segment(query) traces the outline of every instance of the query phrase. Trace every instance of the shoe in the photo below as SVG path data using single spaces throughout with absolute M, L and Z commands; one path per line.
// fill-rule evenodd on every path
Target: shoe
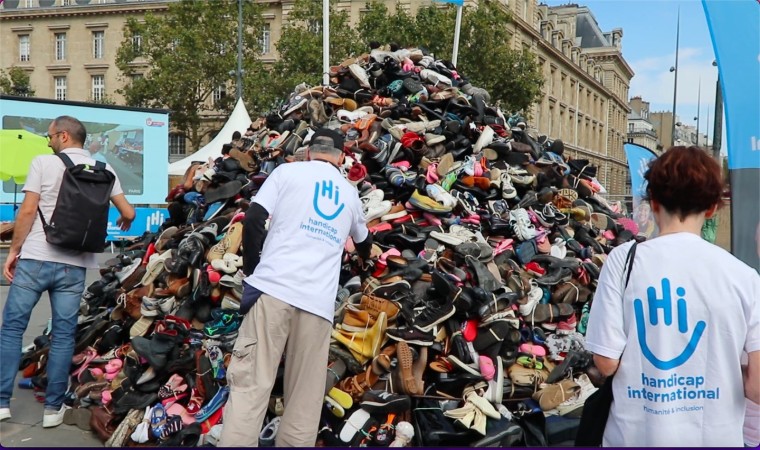
M 48 411 L 46 410 L 43 416 L 43 428 L 49 428 L 56 427 L 63 423 L 64 414 L 69 407 L 62 405 L 58 411 Z
M 385 330 L 387 337 L 398 342 L 407 342 L 405 343 L 421 346 L 432 346 L 436 340 L 431 332 L 423 332 L 414 328 L 393 328 Z
M 415 328 L 423 332 L 429 332 L 435 326 L 445 321 L 456 313 L 456 309 L 453 303 L 436 304 L 435 302 L 429 302 L 414 319 L 414 328 Z
M 228 397 L 230 388 L 226 386 L 217 391 L 216 395 L 203 407 L 195 415 L 197 422 L 202 422 L 212 415 L 215 412 L 225 404 Z
M 0 421 L 6 420 L 11 418 L 12 417 L 11 415 L 10 408 L 0 408 Z
M 282 418 L 278 416 L 271 420 L 262 430 L 259 436 L 259 447 L 272 447 L 275 445 L 275 441 L 278 429 Z
M 389 414 L 402 414 L 411 408 L 411 400 L 409 396 L 400 394 L 396 394 L 380 390 L 371 390 L 364 393 L 362 398 L 361 407 L 372 414 L 384 415 Z

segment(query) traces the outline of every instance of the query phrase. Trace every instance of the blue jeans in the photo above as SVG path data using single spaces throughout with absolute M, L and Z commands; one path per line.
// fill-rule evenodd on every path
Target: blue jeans
M 0 407 L 9 407 L 20 360 L 23 334 L 26 330 L 33 310 L 44 291 L 49 291 L 52 313 L 52 328 L 50 348 L 47 359 L 46 370 L 48 381 L 45 400 L 45 409 L 58 410 L 63 403 L 68 386 L 69 373 L 74 349 L 80 300 L 84 290 L 86 269 L 72 265 L 27 259 L 20 259 L 17 264 L 15 273 L 3 312 L 3 322 L 0 331 L 0 353 L 2 360 L 0 367 Z

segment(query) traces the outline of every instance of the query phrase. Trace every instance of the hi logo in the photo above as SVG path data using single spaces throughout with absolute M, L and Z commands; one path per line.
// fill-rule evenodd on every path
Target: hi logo
M 650 349 L 647 342 L 646 331 L 647 327 L 642 299 L 635 299 L 634 304 L 635 317 L 639 344 L 643 354 L 652 365 L 661 370 L 670 370 L 683 364 L 693 355 L 706 327 L 706 323 L 702 321 L 698 322 L 684 350 L 677 356 L 669 360 L 661 360 Z M 653 326 L 660 326 L 671 327 L 673 320 L 673 304 L 671 294 L 671 287 L 669 279 L 663 278 L 661 283 L 662 287 L 662 298 L 657 298 L 657 291 L 655 287 L 651 286 L 647 288 L 647 300 L 649 312 L 649 323 Z M 687 315 L 686 302 L 684 298 L 686 292 L 683 287 L 679 287 L 674 291 L 678 297 L 676 303 L 678 332 L 685 335 L 689 330 Z M 663 324 L 659 325 L 659 310 L 663 311 Z
M 338 217 L 344 208 L 345 205 L 339 200 L 339 188 L 333 185 L 333 181 L 324 181 L 320 182 L 316 182 L 313 200 L 313 206 L 316 213 L 325 220 L 332 220 Z M 331 201 L 332 205 L 328 207 L 334 212 L 330 213 L 327 213 L 320 208 L 320 202 L 324 207 L 327 202 L 319 200 L 325 198 Z
M 150 231 L 152 228 L 152 226 L 158 226 L 162 224 L 165 220 L 165 216 L 159 211 L 155 211 L 146 218 L 146 230 Z

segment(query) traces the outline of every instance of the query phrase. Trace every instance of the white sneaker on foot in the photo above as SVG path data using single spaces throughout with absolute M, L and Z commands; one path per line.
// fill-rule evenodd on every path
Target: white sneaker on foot
M 6 420 L 11 418 L 11 413 L 9 408 L 0 408 L 0 421 Z
M 60 409 L 56 412 L 52 411 L 45 411 L 43 417 L 43 428 L 49 428 L 59 426 L 63 422 L 63 418 L 65 411 L 69 408 L 65 405 L 62 405 Z

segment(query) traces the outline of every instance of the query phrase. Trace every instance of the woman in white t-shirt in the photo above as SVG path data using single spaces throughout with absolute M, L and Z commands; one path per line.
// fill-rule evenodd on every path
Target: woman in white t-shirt
M 603 375 L 614 375 L 613 388 L 614 399 L 605 430 L 603 446 L 742 446 L 745 398 L 760 403 L 760 277 L 757 272 L 720 248 L 701 239 L 700 232 L 705 219 L 713 216 L 721 202 L 722 180 L 720 167 L 707 153 L 696 147 L 674 147 L 652 162 L 645 178 L 648 182 L 647 193 L 661 235 L 637 246 L 628 286 L 624 287 L 624 261 L 632 243 L 620 246 L 611 252 L 602 270 L 592 305 L 586 340 L 597 367 Z M 743 368 L 740 357 L 745 350 L 749 355 L 748 365 Z

